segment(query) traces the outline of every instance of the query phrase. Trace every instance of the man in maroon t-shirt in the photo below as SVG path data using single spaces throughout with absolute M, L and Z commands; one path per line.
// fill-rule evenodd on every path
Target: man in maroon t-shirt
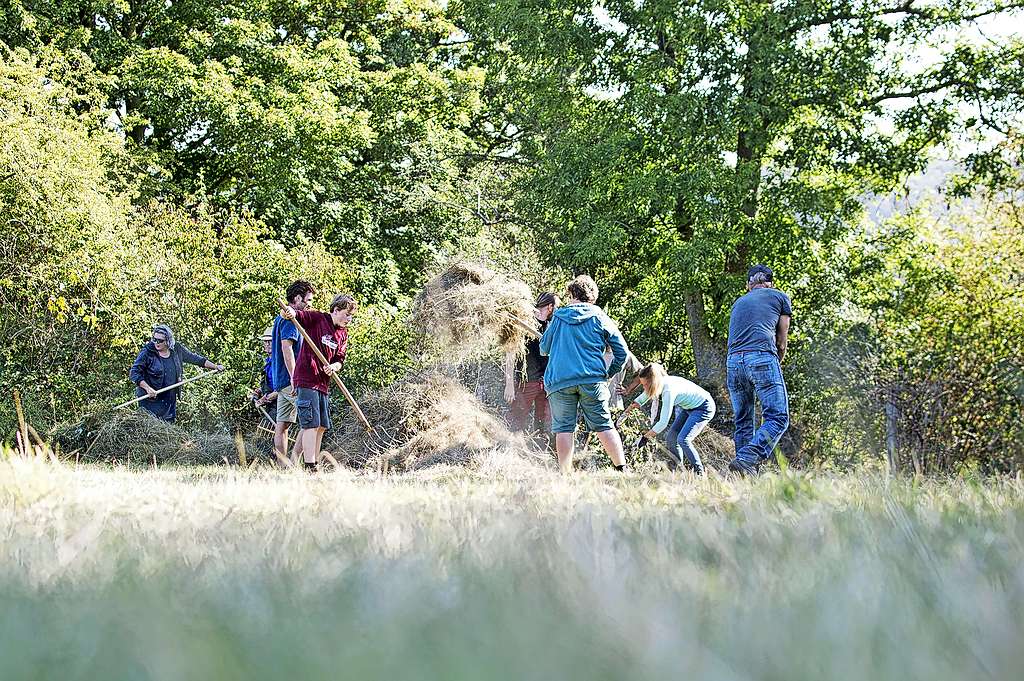
M 332 375 L 341 370 L 347 349 L 348 337 L 348 327 L 356 312 L 356 303 L 352 296 L 340 293 L 332 301 L 328 313 L 308 309 L 297 311 L 289 307 L 284 309 L 281 314 L 286 319 L 293 319 L 303 328 L 329 363 L 325 366 L 315 355 L 309 343 L 303 343 L 291 379 L 297 390 L 297 407 L 304 464 L 306 468 L 314 469 L 319 459 L 324 432 L 331 426 L 329 414 L 329 387 Z

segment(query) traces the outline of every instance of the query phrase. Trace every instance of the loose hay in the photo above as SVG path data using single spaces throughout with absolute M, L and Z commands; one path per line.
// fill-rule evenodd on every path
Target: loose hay
M 458 263 L 451 266 L 428 283 L 416 298 L 411 320 L 420 331 L 444 347 L 446 358 L 456 360 L 485 354 L 497 345 L 503 351 L 523 356 L 528 335 L 514 320 L 519 320 L 534 331 L 538 329 L 533 312 L 533 297 L 529 286 L 523 282 L 500 274 L 476 264 Z
M 709 466 L 723 472 L 728 471 L 728 463 L 734 458 L 735 448 L 733 440 L 710 427 L 706 427 L 697 437 L 694 441 L 694 445 L 698 452 L 704 465 Z
M 496 450 L 515 451 L 519 459 L 529 459 L 527 444 L 521 437 L 510 432 L 501 419 L 491 414 L 474 394 L 455 380 L 436 370 L 428 370 L 399 381 L 364 401 L 363 408 L 367 418 L 393 436 L 392 446 L 386 451 L 375 454 L 356 423 L 347 423 L 325 446 L 336 454 L 342 464 L 355 467 L 394 471 L 418 470 L 439 464 L 473 465 Z
M 153 463 L 187 465 L 222 464 L 225 460 L 232 463 L 238 460 L 235 438 L 228 433 L 213 433 L 191 432 L 138 411 L 114 412 L 91 433 L 91 442 L 80 450 L 80 458 L 84 461 L 127 462 L 143 465 Z M 256 451 L 251 442 L 244 442 L 250 456 L 256 456 Z

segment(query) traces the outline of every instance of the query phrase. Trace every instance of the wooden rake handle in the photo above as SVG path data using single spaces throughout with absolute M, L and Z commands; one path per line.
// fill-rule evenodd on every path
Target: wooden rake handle
M 196 376 L 178 382 L 155 391 L 155 394 L 159 394 L 220 372 L 217 370 L 211 370 L 199 374 Z M 148 394 L 131 399 L 115 406 L 114 409 L 122 408 L 149 398 Z
M 368 421 L 361 409 L 336 372 L 331 375 L 337 385 L 356 414 L 358 419 L 368 432 L 372 432 L 373 428 Z M 296 328 L 318 360 L 326 366 L 330 364 L 296 317 L 296 319 L 292 320 Z M 282 310 L 291 307 L 282 299 L 276 299 Z
M 537 340 L 541 339 L 541 334 L 521 319 L 513 315 L 509 314 L 508 316 L 513 325 L 514 325 L 526 333 L 531 337 Z

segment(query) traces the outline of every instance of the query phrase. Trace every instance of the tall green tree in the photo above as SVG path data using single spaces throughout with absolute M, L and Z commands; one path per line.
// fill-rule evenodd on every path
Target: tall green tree
M 464 48 L 452 43 L 458 29 L 437 0 L 317 0 L 299 3 L 277 0 L 238 0 L 226 3 L 203 0 L 0 0 L 0 39 L 10 46 L 60 54 L 79 68 L 54 71 L 50 76 L 73 88 L 86 81 L 104 92 L 103 106 L 113 112 L 112 123 L 123 132 L 134 159 L 152 174 L 151 194 L 171 194 L 182 201 L 201 200 L 253 214 L 291 244 L 302 235 L 319 238 L 360 267 L 359 292 L 395 292 L 419 274 L 436 251 L 471 227 L 460 205 L 458 180 L 466 170 L 464 153 L 475 147 L 467 126 L 478 106 L 483 73 L 476 67 L 460 67 L 453 53 Z
M 688 335 L 697 374 L 706 381 L 723 381 L 726 319 L 750 262 L 767 262 L 775 268 L 781 285 L 795 295 L 796 316 L 835 300 L 833 250 L 862 214 L 860 196 L 888 191 L 927 162 L 930 151 L 957 135 L 1005 134 L 1020 103 L 1023 48 L 1019 39 L 971 43 L 966 36 L 979 20 L 1015 16 L 1022 3 L 998 0 L 923 2 L 915 0 L 652 1 L 610 0 L 599 6 L 577 0 L 541 3 L 504 0 L 463 0 L 466 25 L 488 67 L 489 86 L 498 90 L 490 128 L 500 144 L 494 155 L 518 159 L 534 168 L 523 183 L 517 210 L 547 237 L 549 258 L 601 276 L 618 305 L 617 311 L 649 354 L 663 353 Z M 983 165 L 985 147 L 973 159 Z

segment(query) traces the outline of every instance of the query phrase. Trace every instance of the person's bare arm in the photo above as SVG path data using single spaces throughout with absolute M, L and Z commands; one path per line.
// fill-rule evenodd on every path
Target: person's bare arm
M 622 396 L 627 396 L 633 392 L 640 384 L 640 378 L 634 378 L 627 387 L 620 386 L 617 387 L 617 393 Z
M 787 315 L 781 315 L 776 328 L 776 346 L 777 346 L 779 362 L 782 362 L 786 353 L 791 317 Z

